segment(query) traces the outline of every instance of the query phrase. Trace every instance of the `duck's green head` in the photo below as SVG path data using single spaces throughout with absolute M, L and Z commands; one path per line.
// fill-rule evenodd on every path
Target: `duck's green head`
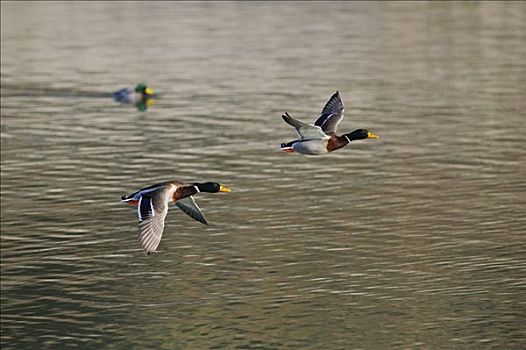
M 153 89 L 149 88 L 146 84 L 147 83 L 142 82 L 137 85 L 135 89 L 135 92 L 144 94 L 150 96 L 152 96 L 154 92 L 153 93 Z
M 356 140 L 366 139 L 368 138 L 377 139 L 380 137 L 379 136 L 365 129 L 358 129 L 354 131 L 344 135 L 347 137 L 349 141 Z
M 231 189 L 228 188 L 218 183 L 212 182 L 206 182 L 204 183 L 194 183 L 193 185 L 201 192 L 217 193 L 218 192 L 231 192 Z

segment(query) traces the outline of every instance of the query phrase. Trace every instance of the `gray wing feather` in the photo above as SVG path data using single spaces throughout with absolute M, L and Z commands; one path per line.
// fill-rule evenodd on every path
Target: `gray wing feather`
M 315 121 L 314 125 L 321 127 L 325 133 L 336 133 L 337 127 L 343 118 L 344 109 L 343 102 L 342 103 L 338 90 L 331 97 L 322 110 L 321 116 Z
M 145 252 L 149 254 L 156 251 L 161 239 L 164 228 L 164 223 L 168 210 L 168 202 L 169 196 L 173 193 L 173 189 L 169 186 L 161 186 L 161 187 L 144 192 L 139 199 L 138 208 L 138 215 L 139 221 L 138 238 Z
M 160 242 L 164 228 L 164 221 L 167 213 L 166 209 L 164 212 L 159 213 L 139 223 L 138 238 L 145 252 L 148 254 L 155 252 Z
M 287 123 L 295 128 L 298 134 L 302 140 L 319 139 L 326 139 L 327 136 L 320 127 L 302 122 L 293 118 L 287 113 L 281 116 Z
M 196 203 L 193 197 L 189 196 L 182 199 L 177 200 L 175 203 L 178 207 L 180 209 L 185 213 L 194 219 L 204 224 L 208 225 L 208 223 L 201 210 Z
M 338 114 L 323 114 L 316 120 L 315 125 L 319 126 L 324 132 L 328 134 L 331 133 L 336 133 L 337 127 L 343 118 L 342 114 L 336 115 Z
M 323 108 L 321 114 L 340 114 L 343 112 L 344 108 L 343 103 L 340 98 L 339 91 L 336 91 L 330 98 Z

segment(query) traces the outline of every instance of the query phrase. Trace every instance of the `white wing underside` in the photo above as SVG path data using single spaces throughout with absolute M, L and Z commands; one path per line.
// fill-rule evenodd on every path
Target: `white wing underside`
M 324 133 L 322 129 L 318 126 L 316 126 L 309 124 L 305 124 L 304 122 L 304 127 L 303 125 L 300 129 L 296 129 L 296 131 L 299 136 L 302 140 L 326 139 L 330 138 L 329 137 L 328 135 Z
M 305 123 L 291 117 L 291 116 L 287 114 L 282 117 L 288 124 L 294 127 L 297 133 L 301 140 L 307 140 L 326 139 L 330 138 L 322 129 L 321 127 L 314 125 Z

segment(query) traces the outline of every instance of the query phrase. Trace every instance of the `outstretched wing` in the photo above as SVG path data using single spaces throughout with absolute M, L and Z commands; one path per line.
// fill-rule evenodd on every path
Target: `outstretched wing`
M 321 127 L 325 133 L 336 133 L 337 127 L 343 118 L 344 108 L 343 103 L 340 98 L 339 91 L 336 91 L 331 97 L 322 110 L 321 116 L 315 121 L 314 125 Z
M 204 224 L 209 225 L 201 210 L 196 203 L 192 196 L 189 196 L 182 199 L 177 200 L 175 203 L 179 209 L 180 209 L 185 213 L 194 219 Z
M 157 193 L 157 196 L 155 192 L 164 190 L 163 188 L 150 193 L 142 195 L 139 199 L 137 208 L 139 221 L 138 238 L 145 252 L 149 254 L 156 250 L 160 242 L 164 228 L 164 223 L 168 210 L 167 202 L 164 198 L 163 193 Z
M 302 141 L 303 140 L 320 139 L 326 139 L 328 137 L 319 126 L 304 123 L 291 117 L 287 112 L 282 117 L 287 123 L 295 128 Z
M 148 254 L 155 252 L 160 242 L 164 228 L 164 221 L 166 216 L 166 212 L 163 214 L 165 215 L 159 214 L 146 220 L 140 222 L 139 225 L 138 237 L 145 252 Z

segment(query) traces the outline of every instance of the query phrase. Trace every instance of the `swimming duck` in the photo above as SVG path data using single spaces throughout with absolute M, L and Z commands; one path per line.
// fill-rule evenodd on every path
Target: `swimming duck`
M 139 83 L 134 89 L 130 88 L 124 88 L 113 93 L 112 95 L 115 101 L 125 103 L 137 103 L 144 102 L 149 99 L 153 96 L 153 90 L 146 85 L 146 83 Z
M 285 122 L 294 127 L 300 138 L 300 139 L 281 144 L 281 150 L 288 152 L 296 152 L 311 155 L 319 155 L 329 153 L 344 147 L 354 140 L 371 138 L 376 139 L 380 137 L 365 129 L 358 129 L 352 132 L 338 136 L 336 134 L 337 127 L 343 118 L 344 108 L 338 90 L 331 97 L 323 108 L 321 114 L 313 124 L 308 124 L 292 118 L 287 112 L 282 116 Z
M 197 205 L 192 195 L 202 192 L 216 193 L 219 192 L 232 192 L 229 188 L 215 182 L 195 183 L 190 184 L 177 181 L 167 181 L 150 186 L 142 189 L 129 195 L 121 197 L 121 201 L 132 205 L 137 206 L 137 213 L 139 221 L 138 238 L 144 250 L 148 255 L 156 250 L 160 242 L 164 227 L 164 223 L 168 210 L 168 204 L 175 202 L 177 207 L 194 219 L 204 224 L 208 224 L 201 210 Z

